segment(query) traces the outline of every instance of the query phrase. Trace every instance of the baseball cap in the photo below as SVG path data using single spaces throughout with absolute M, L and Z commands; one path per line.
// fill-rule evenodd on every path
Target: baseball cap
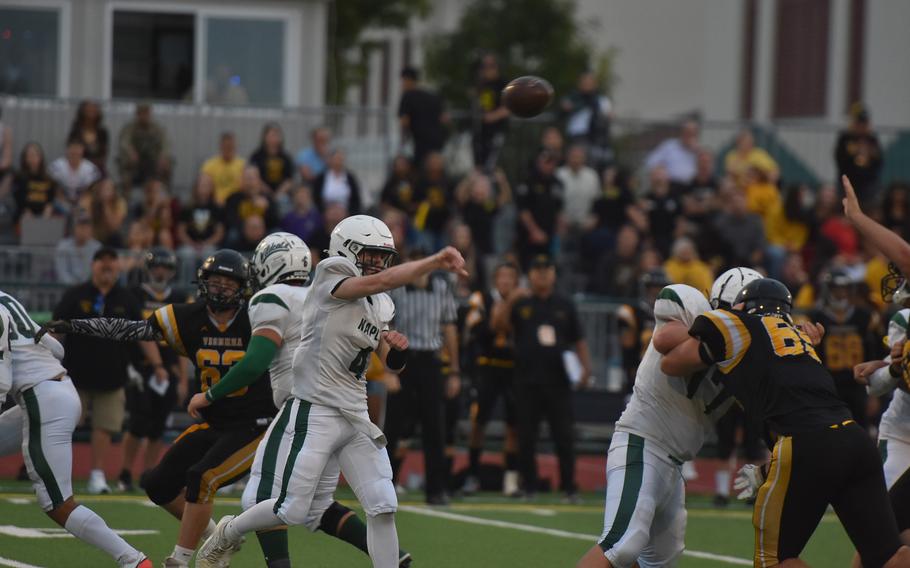
M 538 254 L 533 257 L 530 264 L 530 269 L 539 268 L 547 268 L 554 267 L 555 264 L 550 256 L 546 254 Z
M 116 249 L 108 246 L 103 246 L 94 253 L 92 260 L 93 262 L 105 258 L 111 258 L 116 259 L 120 257 Z

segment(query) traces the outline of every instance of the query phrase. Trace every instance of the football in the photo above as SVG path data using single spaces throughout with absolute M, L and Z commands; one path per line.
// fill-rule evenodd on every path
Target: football
M 539 115 L 552 101 L 554 92 L 550 83 L 545 79 L 535 76 L 523 76 L 513 80 L 506 85 L 502 92 L 503 104 L 515 115 L 522 118 L 529 118 Z

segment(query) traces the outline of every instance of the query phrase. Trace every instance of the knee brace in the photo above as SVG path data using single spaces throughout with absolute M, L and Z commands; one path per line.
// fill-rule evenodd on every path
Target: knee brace
M 318 527 L 322 531 L 331 536 L 335 536 L 342 520 L 353 511 L 337 502 L 332 502 L 325 510 L 321 516 Z
M 145 490 L 146 494 L 151 501 L 157 505 L 161 506 L 171 502 L 178 497 L 184 486 L 179 476 L 162 474 L 156 467 L 143 473 L 139 482 L 140 486 Z
M 365 513 L 368 516 L 373 516 L 385 513 L 392 513 L 396 512 L 398 503 L 397 496 L 391 479 L 379 479 L 361 486 L 358 496 Z

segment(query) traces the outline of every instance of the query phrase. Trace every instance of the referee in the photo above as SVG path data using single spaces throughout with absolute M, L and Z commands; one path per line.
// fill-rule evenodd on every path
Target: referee
M 512 293 L 506 301 L 495 307 L 491 324 L 495 331 L 514 334 L 515 358 L 514 394 L 517 411 L 517 423 L 519 447 L 519 465 L 526 497 L 533 497 L 538 488 L 536 460 L 536 448 L 540 421 L 546 416 L 559 461 L 561 488 L 570 502 L 577 501 L 577 491 L 574 480 L 575 462 L 571 388 L 564 362 L 564 352 L 574 349 L 580 360 L 582 368 L 580 387 L 586 387 L 591 379 L 589 350 L 582 334 L 575 307 L 571 300 L 555 293 L 556 268 L 548 255 L 538 255 L 532 258 L 528 275 L 531 291 L 518 289 Z
M 457 309 L 453 293 L 448 281 L 440 275 L 429 275 L 414 284 L 393 290 L 389 292 L 395 304 L 396 314 L 393 323 L 396 330 L 406 335 L 410 345 L 407 365 L 399 376 L 401 389 L 388 395 L 385 435 L 388 442 L 387 447 L 396 480 L 402 461 L 397 454 L 398 440 L 410 434 L 416 422 L 420 422 L 426 474 L 425 490 L 427 503 L 433 505 L 447 505 L 447 468 L 445 454 L 445 400 L 456 397 L 460 390 L 460 371 L 458 367 Z M 444 381 L 439 353 L 444 346 L 450 358 L 448 378 Z M 420 253 L 412 253 L 410 260 L 415 260 L 425 255 Z

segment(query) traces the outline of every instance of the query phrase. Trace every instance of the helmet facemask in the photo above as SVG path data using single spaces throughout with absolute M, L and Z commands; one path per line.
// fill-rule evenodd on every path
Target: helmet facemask
M 246 298 L 246 292 L 244 288 L 244 283 L 232 277 L 221 274 L 204 274 L 199 281 L 199 295 L 213 312 L 222 312 L 242 307 Z
M 899 305 L 904 305 L 910 298 L 910 288 L 908 288 L 907 280 L 894 264 L 890 263 L 888 267 L 888 274 L 883 277 L 881 281 L 881 293 L 883 301 L 887 303 L 890 302 Z
M 393 261 L 397 256 L 397 251 L 382 247 L 363 246 L 358 243 L 351 243 L 348 248 L 353 251 L 354 246 L 360 248 L 355 254 L 355 264 L 360 270 L 362 275 L 366 276 L 378 273 L 390 267 Z

